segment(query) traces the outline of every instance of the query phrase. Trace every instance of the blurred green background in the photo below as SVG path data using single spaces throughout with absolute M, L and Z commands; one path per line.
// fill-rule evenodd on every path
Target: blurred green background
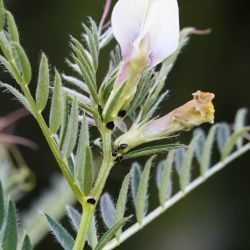
M 190 99 L 192 93 L 199 89 L 214 92 L 216 96 L 216 120 L 232 122 L 237 109 L 244 107 L 250 108 L 250 23 L 249 16 L 250 2 L 246 0 L 211 0 L 207 1 L 195 0 L 179 0 L 181 27 L 192 26 L 200 29 L 210 27 L 214 30 L 210 36 L 202 37 L 195 36 L 178 61 L 166 84 L 171 91 L 171 97 L 162 105 L 162 114 L 183 103 Z M 152 249 L 163 250 L 250 250 L 250 237 L 249 233 L 250 221 L 250 192 L 249 181 L 250 171 L 249 166 L 250 154 L 242 157 L 232 164 L 225 170 L 214 177 L 172 208 L 163 216 L 118 248 L 122 250 Z M 5 0 L 6 7 L 14 14 L 21 33 L 22 43 L 28 54 L 36 72 L 41 51 L 45 52 L 48 56 L 51 64 L 56 66 L 60 71 L 68 71 L 63 59 L 69 54 L 68 42 L 70 33 L 79 38 L 81 31 L 81 24 L 88 15 L 99 21 L 105 0 Z M 49 180 L 52 171 L 58 171 L 55 161 L 34 120 L 31 117 L 19 123 L 15 132 L 36 142 L 40 145 L 39 151 L 35 152 L 21 148 L 25 158 L 37 175 L 38 182 L 36 189 L 29 194 L 17 207 L 21 210 L 29 206 L 34 198 L 38 197 L 49 184 Z M 129 163 L 116 168 L 109 179 L 106 189 L 116 196 L 125 173 L 129 171 Z M 0 92 L 0 117 L 14 110 L 19 106 L 10 95 Z M 50 235 L 35 249 L 48 250 L 60 249 Z M 100 77 L 104 75 L 107 65 L 105 59 L 100 64 Z M 6 75 L 1 74 L 1 81 L 9 81 Z M 110 47 L 103 52 L 102 57 L 108 56 Z M 156 193 L 152 190 L 151 200 L 156 200 Z

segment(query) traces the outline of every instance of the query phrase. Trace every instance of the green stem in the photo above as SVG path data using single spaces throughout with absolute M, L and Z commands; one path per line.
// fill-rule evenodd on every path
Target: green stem
M 78 231 L 77 236 L 73 250 L 83 250 L 87 237 L 93 214 L 94 214 L 95 208 L 96 207 L 89 204 L 88 204 L 84 207 L 83 205 L 83 211 L 81 220 L 80 227 Z
M 29 103 L 32 110 L 33 114 L 37 121 L 43 133 L 58 164 L 61 170 L 72 190 L 75 194 L 77 199 L 82 203 L 83 197 L 80 190 L 76 184 L 67 166 L 67 164 L 64 160 L 62 155 L 58 147 L 57 146 L 52 134 L 51 133 L 43 117 L 39 111 L 38 110 L 35 102 L 29 90 L 28 85 L 24 81 L 20 75 L 16 67 L 12 62 L 11 64 L 12 68 L 20 86 L 26 98 Z
M 103 148 L 103 160 L 101 168 L 98 175 L 97 179 L 90 195 L 90 197 L 95 199 L 96 202 L 95 205 L 88 204 L 86 200 L 84 205 L 83 206 L 83 213 L 80 226 L 75 243 L 73 250 L 80 250 L 84 249 L 84 247 L 87 237 L 88 232 L 90 227 L 91 221 L 95 211 L 96 205 L 99 199 L 102 192 L 107 179 L 114 163 L 112 158 L 111 151 L 111 131 L 107 130 L 106 128 L 102 127 L 101 129 Z
M 83 250 L 87 237 L 93 215 L 95 211 L 96 205 L 100 197 L 105 184 L 114 163 L 111 152 L 112 151 L 111 138 L 111 131 L 106 128 L 97 115 L 95 115 L 96 120 L 98 128 L 100 131 L 102 136 L 103 150 L 103 162 L 96 181 L 90 196 L 96 200 L 96 203 L 93 205 L 87 202 L 87 197 L 84 197 L 81 192 L 74 180 L 60 151 L 42 115 L 38 110 L 35 102 L 30 92 L 27 84 L 22 78 L 19 72 L 14 63 L 11 63 L 12 68 L 20 86 L 26 98 L 30 105 L 32 112 L 38 123 L 54 155 L 59 166 L 70 186 L 72 190 L 75 194 L 78 200 L 82 204 L 83 210 L 83 215 L 81 221 L 80 228 L 77 235 L 73 250 Z
M 105 128 L 103 133 L 102 133 L 103 153 L 103 162 L 96 181 L 91 193 L 91 197 L 92 197 L 98 201 L 99 199 L 107 179 L 112 168 L 114 164 L 114 162 L 112 158 L 112 154 L 111 135 L 111 131 Z

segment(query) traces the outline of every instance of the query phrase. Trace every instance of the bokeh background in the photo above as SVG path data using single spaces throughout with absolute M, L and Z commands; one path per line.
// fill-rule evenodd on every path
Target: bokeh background
M 211 0 L 207 1 L 195 0 L 179 0 L 181 27 L 191 26 L 203 29 L 209 27 L 213 28 L 213 33 L 209 36 L 204 37 L 194 36 L 189 45 L 179 59 L 166 84 L 171 91 L 171 96 L 163 105 L 160 111 L 162 114 L 189 100 L 192 93 L 199 89 L 216 93 L 216 120 L 232 122 L 236 111 L 242 107 L 250 108 L 250 23 L 249 16 L 250 2 L 246 0 Z M 142 231 L 118 248 L 122 250 L 147 250 L 151 249 L 164 250 L 250 250 L 250 244 L 249 230 L 250 224 L 250 188 L 249 183 L 250 169 L 250 152 L 233 163 L 225 170 L 218 174 L 180 202 Z M 33 67 L 37 72 L 39 55 L 43 50 L 48 56 L 51 64 L 56 66 L 61 71 L 67 70 L 63 59 L 69 54 L 68 42 L 70 34 L 79 37 L 81 30 L 81 24 L 89 15 L 99 21 L 105 0 L 5 0 L 6 6 L 14 14 L 20 30 L 22 43 L 32 62 Z M 30 205 L 33 199 L 37 198 L 49 184 L 51 173 L 58 170 L 52 155 L 35 121 L 30 117 L 19 123 L 16 129 L 16 133 L 37 142 L 41 148 L 36 153 L 24 148 L 21 149 L 27 162 L 35 172 L 37 176 L 37 187 L 24 200 L 18 203 L 18 207 L 21 211 Z M 113 171 L 106 188 L 116 197 L 124 174 L 129 171 L 129 164 L 123 165 Z M 19 107 L 18 103 L 12 100 L 12 96 L 0 92 L 0 117 Z M 53 250 L 60 249 L 50 235 L 35 249 L 42 250 L 48 249 Z M 100 67 L 100 79 L 107 68 L 106 60 L 102 59 Z M 103 57 L 107 56 L 111 47 L 109 47 L 102 53 Z M 8 78 L 0 73 L 1 80 L 8 81 Z

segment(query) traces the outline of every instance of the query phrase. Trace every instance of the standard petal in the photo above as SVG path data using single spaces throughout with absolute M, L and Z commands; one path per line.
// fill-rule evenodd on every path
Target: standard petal
M 119 0 L 115 6 L 112 15 L 112 27 L 113 33 L 120 46 L 122 51 L 123 59 L 126 60 L 131 54 L 133 49 L 133 45 L 137 38 L 140 34 L 144 26 L 147 14 L 149 4 L 151 0 Z
M 173 53 L 177 49 L 179 42 L 179 35 L 180 31 L 179 22 L 179 10 L 177 0 L 155 0 L 152 4 L 151 9 L 152 10 L 150 14 L 153 21 L 149 34 L 149 47 L 151 50 L 150 56 L 151 60 L 151 67 L 153 67 L 160 63 Z M 155 14 L 157 16 L 155 19 Z M 150 18 L 150 16 L 147 17 Z

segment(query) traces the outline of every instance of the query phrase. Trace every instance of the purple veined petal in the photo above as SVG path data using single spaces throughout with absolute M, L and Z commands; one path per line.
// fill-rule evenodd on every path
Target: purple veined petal
M 121 69 L 118 79 L 118 84 L 120 85 L 125 82 L 127 78 L 129 73 L 126 63 L 123 63 L 121 67 Z
M 156 13 L 158 13 L 157 18 L 155 18 L 150 30 L 149 35 L 149 46 L 151 50 L 150 54 L 151 62 L 151 67 L 153 67 L 160 63 L 173 53 L 178 47 L 180 30 L 179 23 L 179 10 L 177 0 L 155 0 L 154 8 Z
M 166 131 L 166 125 L 170 123 L 173 116 L 172 112 L 158 119 L 154 120 L 148 124 L 146 128 L 145 127 L 144 136 L 147 138 L 156 136 L 154 137 L 156 137 L 162 134 Z

